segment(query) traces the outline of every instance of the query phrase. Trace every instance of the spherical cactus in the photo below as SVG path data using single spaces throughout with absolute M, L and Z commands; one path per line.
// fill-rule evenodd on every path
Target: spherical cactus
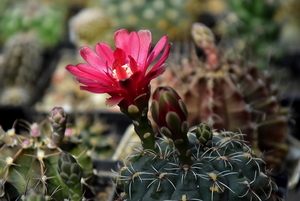
M 173 141 L 169 138 L 164 137 L 157 141 L 158 153 L 146 150 L 141 150 L 133 155 L 129 156 L 126 162 L 126 166 L 122 168 L 117 178 L 117 184 L 125 191 L 122 195 L 122 200 L 143 200 L 147 201 L 170 200 L 200 200 L 204 201 L 223 200 L 272 200 L 272 191 L 275 186 L 272 180 L 267 174 L 265 163 L 262 159 L 256 156 L 244 142 L 241 134 L 237 134 L 226 131 L 219 132 L 213 131 L 209 125 L 205 124 L 200 124 L 189 131 L 187 135 L 190 143 L 191 157 L 191 164 L 184 164 L 180 162 L 178 153 Z
M 70 27 L 70 34 L 71 40 L 75 43 L 78 48 L 85 45 L 93 47 L 92 46 L 100 41 L 105 41 L 109 44 L 113 44 L 113 36 L 110 34 L 112 30 L 112 21 L 109 16 L 105 14 L 105 11 L 99 8 L 85 8 L 73 17 L 71 19 L 69 23 Z M 101 21 L 101 23 L 98 22 Z
M 159 133 L 162 137 L 156 140 L 156 150 L 142 149 L 138 150 L 135 154 L 129 156 L 125 161 L 125 165 L 120 171 L 116 178 L 117 185 L 124 191 L 121 195 L 121 199 L 129 201 L 142 200 L 149 201 L 170 200 L 195 200 L 208 201 L 229 200 L 233 201 L 238 200 L 272 200 L 272 191 L 276 186 L 272 180 L 267 174 L 266 165 L 264 161 L 253 153 L 249 146 L 246 145 L 243 139 L 243 134 L 239 134 L 228 131 L 214 131 L 207 123 L 202 123 L 188 130 L 186 125 L 187 113 L 185 106 L 180 97 L 171 87 L 158 87 L 153 94 L 152 110 L 151 108 L 153 118 L 158 127 Z
M 20 122 L 27 129 L 20 129 L 20 127 L 13 128 L 7 131 L 0 129 L 0 176 L 1 180 L 0 191 L 0 199 L 9 200 L 15 200 L 19 199 L 28 200 L 47 200 L 51 199 L 58 200 L 77 200 L 84 197 L 84 188 L 85 178 L 91 178 L 93 174 L 92 164 L 91 159 L 84 148 L 77 143 L 61 138 L 64 134 L 67 121 L 66 114 L 62 108 L 54 108 L 51 112 L 49 117 L 51 124 L 46 126 L 44 122 L 39 125 L 35 123 L 30 125 L 28 122 Z M 83 164 L 85 169 L 81 168 Z

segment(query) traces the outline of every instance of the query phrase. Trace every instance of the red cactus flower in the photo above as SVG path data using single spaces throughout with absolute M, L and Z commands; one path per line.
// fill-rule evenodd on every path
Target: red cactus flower
M 151 45 L 151 32 L 148 30 L 141 30 L 138 32 L 134 32 L 128 33 L 127 30 L 122 29 L 115 32 L 115 39 L 116 49 L 112 50 L 106 43 L 98 43 L 95 48 L 95 52 L 90 48 L 85 46 L 80 49 L 80 54 L 82 57 L 88 64 L 68 65 L 66 68 L 69 72 L 75 75 L 78 82 L 83 84 L 86 86 L 81 86 L 81 89 L 96 93 L 106 93 L 111 96 L 106 102 L 108 106 L 119 104 L 123 101 L 122 105 L 128 106 L 132 104 L 135 105 L 134 100 L 141 95 L 146 94 L 148 98 L 150 95 L 150 88 L 149 84 L 151 80 L 164 72 L 165 68 L 163 64 L 169 55 L 170 47 L 170 43 L 167 43 L 168 37 L 164 36 L 160 39 L 152 51 L 150 51 Z M 152 68 L 150 66 L 157 57 L 163 51 L 160 57 Z

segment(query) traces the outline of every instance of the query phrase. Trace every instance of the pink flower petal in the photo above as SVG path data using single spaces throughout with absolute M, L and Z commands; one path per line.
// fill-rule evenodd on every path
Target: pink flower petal
M 82 77 L 87 79 L 96 80 L 100 80 L 98 75 L 92 74 L 88 72 L 81 71 L 81 70 L 76 67 L 78 66 L 69 65 L 65 67 L 67 68 L 66 69 L 71 73 L 78 77 Z
M 130 56 L 129 57 L 129 65 L 132 72 L 133 73 L 137 73 L 135 72 L 139 71 L 138 65 L 137 64 L 135 60 Z
M 107 99 L 106 102 L 106 106 L 111 107 L 116 105 L 120 103 L 124 98 L 122 97 L 111 97 Z
M 128 52 L 128 45 L 129 35 L 128 31 L 124 29 L 119 29 L 121 30 L 116 31 L 114 36 L 116 47 L 121 49 L 126 52 Z
M 168 39 L 168 36 L 163 36 L 158 42 L 150 54 L 148 58 L 146 66 L 149 66 L 152 62 L 159 54 L 165 46 L 166 43 Z
M 160 75 L 165 72 L 166 68 L 166 66 L 159 66 L 161 67 L 155 70 L 156 71 L 151 71 L 146 75 L 144 80 L 148 80 L 150 81 Z
M 129 36 L 128 47 L 128 52 L 124 52 L 128 55 L 127 56 L 129 55 L 137 61 L 139 56 L 140 50 L 140 40 L 139 35 L 135 32 L 131 32 Z
M 105 72 L 106 70 L 105 68 L 105 71 L 101 69 L 99 70 L 95 68 L 94 67 L 87 64 L 77 64 L 76 66 L 80 71 L 91 74 L 92 75 L 99 77 L 106 76 Z
M 92 49 L 86 46 L 83 46 L 85 47 L 80 48 L 79 52 L 83 59 L 88 63 L 96 68 L 100 69 L 105 67 L 105 62 L 103 61 L 102 60 Z
M 117 49 L 113 52 L 114 60 L 115 58 L 114 62 L 117 60 L 119 60 L 120 64 L 123 65 L 125 64 L 126 55 L 124 51 L 122 49 L 118 48 L 115 48 Z
M 114 85 L 116 84 L 114 83 L 108 82 L 104 80 L 100 81 L 102 82 L 97 82 L 93 80 L 88 79 L 80 77 L 76 77 L 75 79 L 76 81 L 89 87 L 96 87 L 101 86 L 111 88 L 113 84 Z
M 163 66 L 161 65 L 165 62 L 169 55 L 170 49 L 171 44 L 169 42 L 166 46 L 166 47 L 161 57 L 160 58 L 150 71 L 154 71 L 161 66 Z
M 151 47 L 151 39 L 152 41 L 151 32 L 148 30 L 141 30 L 138 32 L 140 43 L 140 51 L 139 56 L 136 61 L 138 62 L 138 64 L 144 67 L 148 56 L 149 55 L 149 51 Z
M 111 89 L 107 87 L 104 87 L 100 85 L 96 87 L 84 86 L 80 86 L 81 91 L 82 90 L 84 90 L 94 93 L 101 93 L 99 94 L 103 93 L 107 93 L 109 94 L 112 93 L 116 92 L 114 91 L 110 91 Z
M 105 43 L 98 43 L 95 48 L 97 53 L 102 60 L 106 62 L 103 63 L 107 62 L 109 66 L 111 66 L 113 62 L 114 58 L 113 55 L 113 51 L 110 47 L 110 46 Z

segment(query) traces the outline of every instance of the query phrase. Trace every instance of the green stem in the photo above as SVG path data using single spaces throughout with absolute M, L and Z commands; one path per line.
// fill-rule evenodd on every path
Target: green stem
M 145 149 L 149 149 L 155 151 L 156 151 L 155 144 L 154 132 L 150 121 L 146 114 L 145 116 L 141 115 L 140 117 L 135 120 L 133 120 L 133 123 L 135 131 L 141 140 L 143 148 Z
M 182 165 L 191 165 L 191 161 L 190 148 L 189 141 L 184 140 L 183 143 L 179 144 L 176 144 L 176 142 L 174 142 L 176 148 L 179 154 L 178 153 L 178 157 Z

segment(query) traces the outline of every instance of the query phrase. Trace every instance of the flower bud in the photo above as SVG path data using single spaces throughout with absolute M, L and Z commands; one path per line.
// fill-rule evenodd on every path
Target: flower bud
M 57 145 L 63 140 L 67 122 L 67 115 L 65 111 L 62 107 L 54 107 L 50 113 L 49 120 L 53 129 L 52 137 L 52 141 Z
M 151 108 L 152 115 L 154 122 L 158 125 L 158 129 L 161 134 L 172 139 L 177 150 L 179 154 L 179 158 L 182 164 L 186 164 L 189 165 L 191 161 L 190 154 L 190 148 L 189 141 L 187 137 L 188 128 L 187 123 L 187 111 L 186 107 L 184 103 L 178 94 L 170 87 L 158 87 L 155 91 L 153 95 L 152 107 Z
M 170 87 L 160 87 L 155 90 L 153 97 L 152 106 L 151 111 L 154 122 L 158 125 L 160 132 L 168 137 L 174 138 L 169 135 L 176 135 L 181 134 L 186 135 L 187 131 L 187 110 L 185 105 L 179 95 Z

